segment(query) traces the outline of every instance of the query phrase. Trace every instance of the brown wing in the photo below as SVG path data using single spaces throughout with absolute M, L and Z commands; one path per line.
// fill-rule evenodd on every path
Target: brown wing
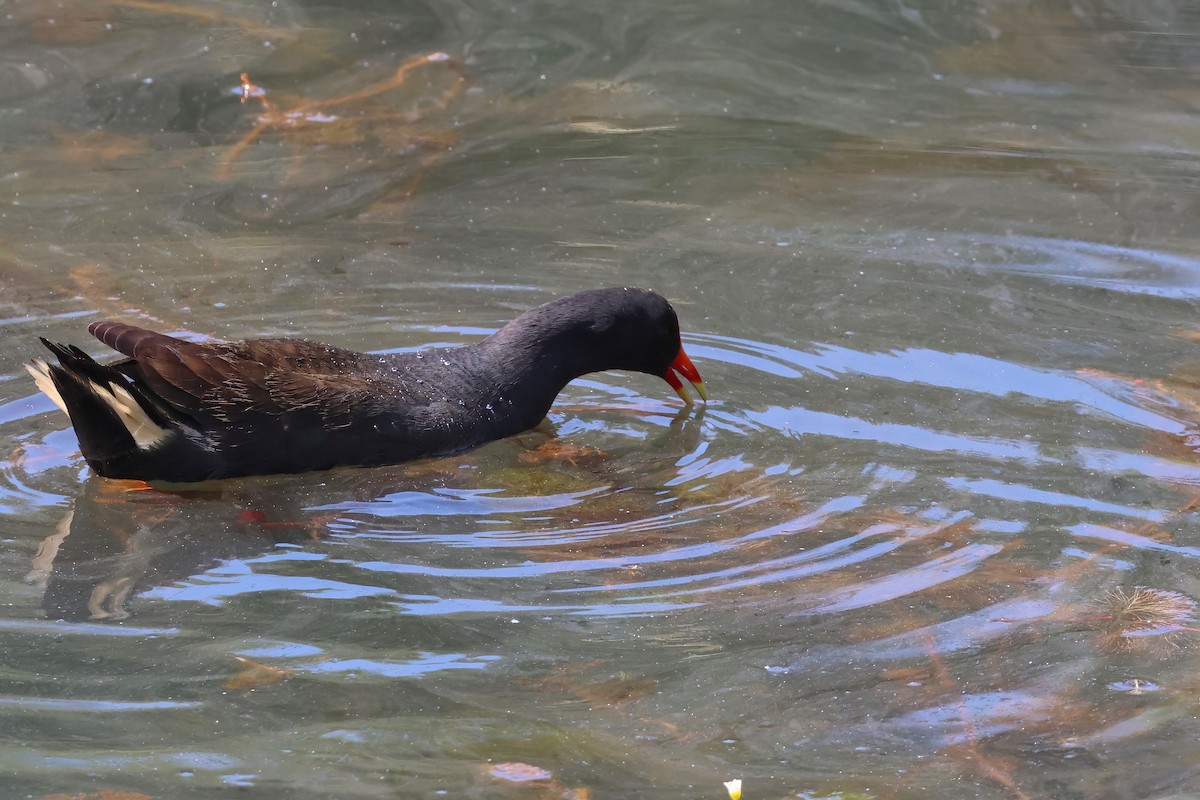
M 129 356 L 133 363 L 124 369 L 169 405 L 186 415 L 230 423 L 244 416 L 258 414 L 274 416 L 300 410 L 315 411 L 328 418 L 344 417 L 354 413 L 372 414 L 383 408 L 395 387 L 379 370 L 378 361 L 369 355 L 299 339 L 264 339 L 241 342 L 195 343 L 119 323 L 94 323 L 89 329 L 99 340 Z

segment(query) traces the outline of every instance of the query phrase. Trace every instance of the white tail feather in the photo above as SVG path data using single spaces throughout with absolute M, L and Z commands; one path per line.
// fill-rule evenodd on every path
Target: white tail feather
M 155 423 L 126 388 L 115 384 L 103 385 L 85 379 L 89 388 L 95 393 L 97 397 L 114 411 L 140 450 L 151 450 L 167 439 L 171 432 Z M 39 388 L 44 393 L 63 411 L 67 412 L 66 406 L 52 379 L 48 364 L 40 359 L 25 366 Z
M 113 383 L 103 387 L 89 380 L 89 385 L 106 404 L 116 412 L 121 421 L 135 441 L 139 449 L 148 450 L 160 444 L 166 439 L 170 432 L 153 422 L 133 397 L 128 390 Z
M 30 364 L 26 364 L 25 368 L 33 378 L 39 390 L 49 397 L 59 409 L 68 414 L 67 408 L 51 377 L 48 364 L 43 360 L 39 359 Z

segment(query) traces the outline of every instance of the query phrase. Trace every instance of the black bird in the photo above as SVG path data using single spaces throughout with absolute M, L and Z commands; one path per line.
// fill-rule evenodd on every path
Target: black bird
M 91 335 L 128 358 L 101 365 L 77 347 L 41 340 L 57 358 L 57 365 L 38 360 L 27 367 L 39 386 L 70 417 L 87 463 L 101 476 L 149 481 L 190 482 L 249 475 L 300 472 L 355 465 L 380 465 L 460 451 L 532 428 L 543 419 L 560 390 L 572 379 L 596 371 L 624 369 L 662 376 L 689 405 L 686 380 L 706 399 L 702 378 L 682 348 L 677 314 L 666 299 L 651 290 L 614 288 L 581 292 L 529 310 L 477 344 L 400 354 L 372 355 L 298 339 L 260 339 L 241 342 L 191 342 L 123 323 L 103 321 L 89 325 Z

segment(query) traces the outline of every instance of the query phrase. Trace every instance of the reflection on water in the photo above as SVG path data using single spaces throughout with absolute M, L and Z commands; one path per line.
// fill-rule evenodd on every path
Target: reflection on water
M 670 726 L 682 710 L 702 730 L 731 723 L 748 754 L 768 743 L 741 726 L 768 724 L 781 691 L 797 707 L 815 704 L 832 689 L 884 703 L 891 719 L 873 730 L 843 711 L 822 747 L 848 740 L 883 756 L 885 741 L 904 740 L 903 753 L 940 752 L 1033 731 L 1039 736 L 1114 738 L 1108 713 L 1063 728 L 1056 715 L 1088 700 L 1063 694 L 1063 687 L 1114 679 L 1111 652 L 1142 660 L 1189 645 L 1193 602 L 1169 589 L 1138 590 L 1175 608 L 1139 616 L 1103 605 L 1119 584 L 1156 574 L 1130 556 L 1158 552 L 1190 558 L 1195 548 L 1157 541 L 1188 507 L 1118 502 L 1046 488 L 1073 458 L 1052 443 L 955 433 L 953 415 L 900 425 L 774 404 L 773 396 L 670 417 L 666 405 L 606 378 L 586 380 L 555 415 L 558 430 L 539 430 L 462 457 L 390 468 L 232 481 L 173 491 L 114 481 L 85 479 L 34 554 L 25 581 L 39 589 L 43 615 L 95 635 L 59 640 L 81 660 L 110 632 L 139 643 L 124 658 L 158 665 L 159 679 L 129 685 L 118 671 L 93 672 L 64 696 L 42 684 L 0 698 L 0 707 L 90 715 L 138 710 L 220 714 L 229 692 L 301 694 L 331 681 L 431 680 L 438 701 L 503 711 L 494 683 L 524 676 L 508 697 L 544 696 L 523 719 L 536 727 L 556 697 L 603 724 L 601 741 L 578 745 L 603 751 L 629 711 L 668 689 L 695 697 L 671 672 L 675 658 L 698 659 L 692 680 L 716 701 L 664 710 L 658 725 Z M 873 354 L 840 347 L 787 348 L 708 334 L 687 337 L 709 366 L 729 369 L 731 387 L 761 380 L 832 381 L 851 396 L 857 381 L 888 381 L 935 390 L 1091 413 L 1113 427 L 1179 433 L 1185 424 L 1098 389 L 1087 376 L 997 363 L 987 367 L 993 381 L 971 386 L 975 358 L 918 350 Z M 35 439 L 10 466 L 14 485 L 35 483 L 78 458 Z M 344 688 L 357 744 L 381 735 L 387 710 Z M 810 447 L 766 464 L 771 449 L 728 446 L 763 439 Z M 63 624 L 32 620 L 0 629 L 35 641 Z M 208 728 L 206 737 L 253 734 L 254 717 Z M 740 684 L 754 691 L 728 722 L 724 692 Z M 201 770 L 262 778 L 237 757 Z M 839 466 L 865 444 L 878 454 L 854 475 Z M 1013 658 L 1063 662 L 1052 674 L 1023 673 Z M 976 477 L 936 473 L 947 457 L 974 466 Z M 521 745 L 521 757 L 538 762 L 557 750 Z M 653 734 L 681 753 L 689 745 L 665 729 Z M 1022 469 L 1003 478 L 983 477 L 1011 465 Z M 1143 738 L 1176 719 L 1144 725 Z M 637 658 L 646 648 L 674 658 Z
M 0 221 L 0 322 L 10 346 L 0 373 L 1 598 L 0 763 L 14 797 L 115 790 L 160 797 L 240 791 L 259 797 L 719 797 L 728 779 L 744 778 L 747 797 L 1184 797 L 1200 790 L 1192 755 L 1197 541 L 1196 236 L 1198 13 L 1187 3 L 895 5 L 669 5 L 620 0 L 593 7 L 406 2 L 251 6 L 29 0 L 10 8 L 0 29 Z M 576 289 L 649 284 L 673 299 L 714 402 L 686 413 L 646 376 L 597 374 L 570 385 L 542 428 L 458 457 L 398 466 L 155 489 L 90 477 L 65 420 L 23 377 L 40 335 L 84 345 L 86 322 L 102 317 L 144 320 L 188 336 L 303 335 L 352 348 L 397 351 L 475 341 L 523 309 Z

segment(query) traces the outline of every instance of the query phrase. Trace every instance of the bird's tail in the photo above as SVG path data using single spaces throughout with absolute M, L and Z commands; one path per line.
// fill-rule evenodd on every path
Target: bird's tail
M 53 343 L 43 338 L 42 343 L 57 357 L 58 365 L 39 360 L 25 366 L 37 385 L 57 406 L 68 414 L 78 437 L 84 458 L 99 472 L 105 473 L 101 466 L 122 458 L 134 452 L 153 450 L 163 443 L 171 433 L 170 424 L 138 385 L 112 366 L 99 364 L 77 347 Z

